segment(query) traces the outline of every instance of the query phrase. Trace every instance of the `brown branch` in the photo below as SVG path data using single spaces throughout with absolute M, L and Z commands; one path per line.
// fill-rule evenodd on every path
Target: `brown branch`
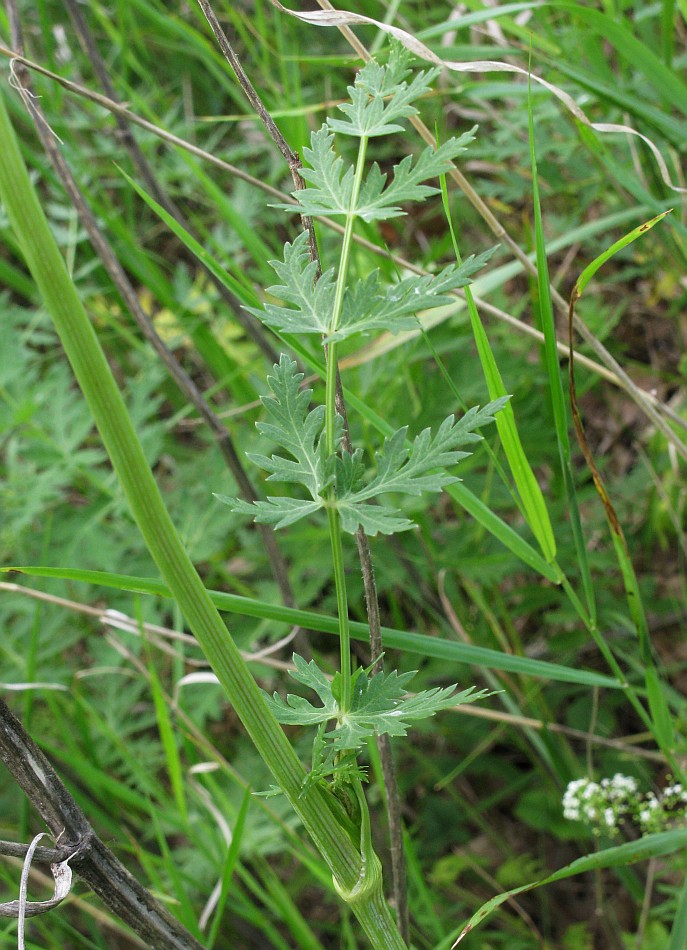
M 208 0 L 198 0 L 199 5 L 210 26 L 222 52 L 233 71 L 242 89 L 255 113 L 263 123 L 268 133 L 287 162 L 296 190 L 302 190 L 306 185 L 300 174 L 302 162 L 298 153 L 293 151 L 271 116 L 244 70 L 237 55 L 219 22 Z M 319 279 L 320 271 L 319 255 L 313 221 L 309 216 L 301 214 L 302 227 L 308 232 L 311 260 L 317 263 L 316 279 Z
M 297 154 L 293 152 L 266 108 L 257 92 L 247 76 L 236 54 L 218 20 L 208 0 L 198 0 L 199 5 L 210 26 L 222 53 L 232 69 L 253 110 L 259 117 L 290 167 L 297 164 L 299 160 Z
M 133 876 L 97 836 L 85 815 L 58 776 L 46 756 L 27 733 L 4 701 L 0 698 L 0 758 L 39 813 L 54 836 L 64 843 L 59 850 L 66 849 L 68 854 L 75 852 L 69 865 L 85 881 L 110 909 L 152 948 L 164 950 L 203 950 L 202 946 Z
M 72 847 L 64 847 L 48 848 L 39 846 L 35 848 L 32 856 L 32 860 L 39 863 L 56 864 L 63 862 L 72 856 L 75 849 Z M 25 858 L 30 848 L 28 844 L 0 840 L 0 854 L 11 857 Z

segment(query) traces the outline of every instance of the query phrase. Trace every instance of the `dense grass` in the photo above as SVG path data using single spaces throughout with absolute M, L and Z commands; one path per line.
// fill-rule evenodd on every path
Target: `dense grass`
M 340 347 L 353 441 L 372 453 L 384 434 L 408 424 L 411 436 L 463 406 L 512 392 L 513 417 L 461 466 L 462 482 L 437 499 L 403 502 L 419 529 L 372 542 L 389 668 L 420 669 L 420 685 L 474 684 L 502 691 L 486 702 L 443 713 L 394 746 L 404 807 L 412 945 L 447 948 L 482 904 L 500 893 L 539 881 L 584 855 L 621 847 L 641 832 L 628 820 L 612 838 L 563 817 L 562 794 L 571 779 L 629 774 L 645 792 L 679 780 L 684 760 L 684 428 L 659 408 L 684 418 L 685 197 L 667 190 L 651 152 L 638 141 L 585 129 L 545 90 L 514 74 L 445 74 L 421 105 L 421 119 L 440 142 L 479 123 L 478 137 L 458 166 L 503 232 L 498 237 L 449 175 L 445 195 L 414 207 L 410 215 L 358 233 L 380 251 L 355 243 L 351 267 L 361 277 L 377 266 L 391 280 L 410 263 L 425 270 L 501 244 L 467 300 L 433 313 L 421 332 L 373 337 Z M 207 947 L 363 946 L 364 938 L 284 798 L 247 797 L 273 781 L 216 684 L 190 674 L 208 670 L 197 643 L 173 637 L 185 620 L 160 583 L 5 216 L 0 218 L 0 396 L 2 463 L 0 543 L 4 564 L 32 566 L 0 597 L 2 683 L 44 685 L 8 695 L 104 839 Z M 208 262 L 231 288 L 233 306 L 126 176 L 151 193 L 110 113 L 48 77 L 32 75 L 34 90 L 71 169 L 153 324 L 226 425 L 240 453 L 265 451 L 255 431 L 271 350 L 297 356 L 322 399 L 322 356 L 307 341 L 251 336 L 237 320 L 238 305 L 256 306 L 275 277 L 268 264 L 298 232 L 298 219 L 269 206 L 293 189 L 287 167 L 253 114 L 194 4 L 131 1 L 89 4 L 83 11 L 117 94 L 133 113 L 209 153 L 215 160 L 163 142 L 150 128 L 133 132 L 162 192 L 180 207 Z M 293 629 L 325 668 L 337 666 L 336 601 L 325 525 L 306 521 L 276 534 L 294 602 L 274 578 L 261 534 L 211 497 L 239 491 L 210 432 L 141 336 L 47 160 L 20 99 L 5 80 L 2 91 L 56 238 L 109 360 L 173 521 L 240 648 L 250 654 L 277 643 Z M 532 70 L 571 93 L 593 122 L 628 124 L 653 139 L 679 184 L 686 129 L 682 5 L 609 3 L 511 4 L 450 19 L 448 5 L 362 3 L 355 10 L 410 31 L 446 60 L 500 60 Z M 656 840 L 635 865 L 632 847 L 581 864 L 582 873 L 509 898 L 460 947 L 683 947 L 684 858 Z M 249 6 L 217 5 L 246 70 L 291 147 L 299 152 L 345 92 L 359 61 L 340 32 L 306 25 L 257 0 Z M 567 342 L 565 302 L 583 269 L 626 233 L 672 206 L 674 212 L 603 265 L 578 302 L 577 315 L 639 387 L 652 393 L 674 441 L 658 430 L 644 402 L 586 342 L 578 345 L 577 391 L 589 444 L 627 541 L 637 588 L 573 434 L 563 357 L 559 372 L 553 338 Z M 27 57 L 87 89 L 103 92 L 62 4 L 43 2 L 21 10 Z M 78 883 L 71 905 L 30 921 L 29 947 L 128 947 L 119 923 Z M 0 838 L 27 841 L 42 825 L 5 773 L 0 788 Z M 346 544 L 350 610 L 361 661 L 367 662 L 364 600 L 355 546 Z M 378 753 L 371 746 L 369 796 L 377 851 L 388 866 Z M 284 691 L 288 644 L 250 666 L 262 687 Z M 414 129 L 378 143 L 372 155 L 386 170 L 422 143 Z M 356 30 L 363 44 L 386 58 L 386 37 L 370 25 Z M 8 900 L 16 896 L 19 868 L 3 857 L 0 870 Z M 318 224 L 323 262 L 333 264 L 339 237 Z M 310 734 L 289 730 L 302 762 L 309 763 Z M 104 609 L 121 610 L 134 619 L 126 630 L 108 624 Z M 16 921 L 0 926 L 0 946 L 16 946 Z M 215 884 L 224 881 L 219 908 L 203 913 Z M 10 46 L 7 14 L 0 14 L 3 45 Z M 539 264 L 539 279 L 524 266 L 524 254 Z M 143 622 L 165 628 L 140 637 Z M 628 586 L 645 615 L 628 606 Z

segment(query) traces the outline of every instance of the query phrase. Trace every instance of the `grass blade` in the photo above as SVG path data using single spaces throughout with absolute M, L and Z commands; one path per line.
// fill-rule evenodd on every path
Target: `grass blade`
M 245 790 L 237 817 L 232 829 L 232 836 L 223 867 L 221 881 L 221 890 L 211 928 L 206 941 L 208 950 L 212 950 L 217 938 L 233 875 L 238 859 L 249 805 L 252 799 L 251 791 L 248 786 Z
M 566 493 L 577 560 L 582 580 L 586 606 L 592 626 L 596 625 L 596 608 L 594 591 L 586 545 L 584 539 L 571 462 L 568 422 L 559 363 L 554 314 L 539 191 L 534 130 L 534 121 L 531 95 L 528 95 L 528 115 L 530 156 L 532 171 L 532 196 L 534 215 L 537 270 L 537 281 L 541 323 L 545 341 L 545 362 L 549 380 L 554 422 L 561 466 Z
M 671 854 L 687 845 L 687 829 L 676 829 L 671 831 L 648 835 L 638 840 L 586 855 L 539 881 L 516 888 L 501 894 L 486 902 L 470 919 L 463 927 L 452 946 L 457 946 L 468 933 L 481 923 L 508 899 L 518 894 L 582 873 L 614 867 L 623 867 L 637 862 Z M 443 941 L 436 950 L 443 950 L 448 947 L 448 941 Z
M 149 658 L 147 663 L 150 683 L 161 743 L 164 751 L 168 774 L 174 798 L 179 815 L 185 825 L 188 821 L 188 812 L 184 788 L 183 771 L 168 707 L 163 692 L 152 658 Z
M 677 911 L 676 911 L 671 930 L 670 939 L 666 950 L 682 950 L 687 944 L 687 881 L 686 881 L 678 898 Z
M 623 688 L 616 679 L 594 672 L 547 662 L 417 633 L 381 627 L 382 637 L 385 646 L 402 650 L 411 654 L 441 659 L 451 663 L 466 663 L 485 668 L 539 677 L 552 680 L 613 689 Z M 338 635 L 338 623 L 336 619 L 312 611 L 293 608 L 218 591 L 208 591 L 208 595 L 216 607 L 222 611 L 301 626 L 305 628 Z M 68 568 L 30 567 L 0 568 L 0 572 L 19 571 L 29 576 L 58 578 L 100 585 L 116 589 L 165 597 L 171 597 L 169 590 L 161 580 Z M 356 640 L 369 641 L 368 624 L 351 621 L 351 636 Z
M 121 174 L 138 194 L 169 228 L 211 273 L 233 294 L 245 305 L 256 307 L 260 305 L 259 299 L 243 274 L 240 269 L 236 269 L 236 274 L 230 273 L 221 265 L 214 258 L 189 232 L 136 182 L 123 169 L 119 168 Z
M 682 772 L 673 755 L 675 732 L 664 689 L 657 671 L 652 649 L 648 624 L 636 575 L 627 542 L 613 505 L 588 443 L 577 403 L 574 370 L 574 354 L 572 343 L 574 307 L 583 290 L 602 265 L 616 253 L 645 233 L 666 216 L 666 211 L 636 228 L 617 241 L 587 266 L 576 283 L 570 296 L 568 327 L 570 346 L 569 379 L 570 399 L 577 438 L 603 505 L 623 581 L 629 613 L 638 635 L 641 661 L 645 672 L 645 682 L 655 739 L 678 775 Z
M 519 436 L 511 401 L 510 400 L 496 416 L 496 425 L 513 478 L 521 500 L 525 518 L 537 541 L 547 562 L 554 563 L 556 555 L 556 543 L 543 495 L 528 460 Z M 480 360 L 491 400 L 508 395 L 472 295 L 471 289 L 468 285 L 464 290 L 467 306 Z M 457 262 L 461 264 L 461 257 L 453 227 L 448 200 L 448 193 L 445 174 L 440 179 L 444 211 L 450 232 Z

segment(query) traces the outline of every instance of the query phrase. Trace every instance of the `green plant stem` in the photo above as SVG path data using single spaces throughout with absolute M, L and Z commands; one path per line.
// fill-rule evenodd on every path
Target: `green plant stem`
M 339 625 L 341 692 L 339 706 L 342 713 L 350 709 L 352 701 L 350 631 L 342 536 L 339 514 L 335 508 L 329 507 L 327 510 L 331 543 Z
M 351 680 L 350 635 L 341 524 L 335 505 L 335 487 L 328 489 L 329 498 L 328 519 L 333 562 L 339 624 L 341 688 L 340 708 L 343 713 L 350 708 L 352 699 Z M 341 250 L 335 295 L 330 324 L 330 333 L 335 332 L 338 326 L 342 310 L 355 218 L 355 212 L 363 176 L 367 142 L 364 136 L 360 141 L 350 205 L 346 220 Z M 327 361 L 325 411 L 325 443 L 328 456 L 334 455 L 337 449 L 335 442 L 336 425 L 337 357 L 337 346 L 334 341 L 325 346 Z
M 338 329 L 343 303 L 355 218 L 355 211 L 362 181 L 368 138 L 362 137 L 360 141 L 350 205 L 346 219 L 339 264 L 335 294 L 330 325 L 330 334 Z M 333 342 L 327 345 L 326 405 L 325 427 L 327 452 L 331 456 L 335 451 L 335 431 L 337 363 L 337 345 Z
M 343 893 L 352 891 L 360 880 L 361 858 L 358 848 L 334 817 L 325 790 L 315 785 L 302 795 L 304 769 L 265 701 L 184 548 L 167 511 L 106 358 L 62 258 L 29 177 L 3 99 L 0 94 L 0 197 L 34 280 L 54 322 L 78 382 L 89 405 L 133 515 L 152 556 L 256 748 L 322 854 Z M 356 895 L 352 908 L 374 947 L 384 950 L 404 950 L 404 944 L 384 900 L 380 884 Z

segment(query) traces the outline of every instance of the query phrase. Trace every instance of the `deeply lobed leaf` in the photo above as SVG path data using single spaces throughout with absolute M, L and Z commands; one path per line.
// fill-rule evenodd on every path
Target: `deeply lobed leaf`
M 449 292 L 468 285 L 472 276 L 487 263 L 495 248 L 478 255 L 472 255 L 460 264 L 447 265 L 438 275 L 410 276 L 387 288 L 380 284 L 378 270 L 355 283 L 345 292 L 342 312 L 336 332 L 330 333 L 335 288 L 333 268 L 327 271 L 314 283 L 316 265 L 310 261 L 307 232 L 303 232 L 293 242 L 285 244 L 283 261 L 270 261 L 271 265 L 284 283 L 268 287 L 269 293 L 294 306 L 290 307 L 267 303 L 263 309 L 247 308 L 267 325 L 288 333 L 316 333 L 325 337 L 325 342 L 339 341 L 358 333 L 386 330 L 395 333 L 417 327 L 417 312 L 445 305 L 451 302 Z
M 408 66 L 411 56 L 400 43 L 394 43 L 387 66 L 381 66 L 371 60 L 358 72 L 354 85 L 348 87 L 351 101 L 338 106 L 339 111 L 346 116 L 345 120 L 330 118 L 327 123 L 334 132 L 359 137 L 375 137 L 403 131 L 403 125 L 397 124 L 399 120 L 418 113 L 412 102 L 431 91 L 430 84 L 441 71 L 435 68 L 417 74 L 409 85 L 405 80 L 410 73 Z
M 293 524 L 305 517 L 309 516 L 324 506 L 324 501 L 320 499 L 310 501 L 280 496 L 268 496 L 267 500 L 250 503 L 242 499 L 215 493 L 215 498 L 221 502 L 228 505 L 236 513 L 250 515 L 256 523 L 271 524 L 277 529 Z
M 301 389 L 300 384 L 304 378 L 302 373 L 298 373 L 295 363 L 283 353 L 268 380 L 273 395 L 260 398 L 267 412 L 269 421 L 259 422 L 255 425 L 262 434 L 286 450 L 294 457 L 295 462 L 274 454 L 270 459 L 257 455 L 256 462 L 271 472 L 269 480 L 301 483 L 307 488 L 313 499 L 317 499 L 328 484 L 320 441 L 324 418 L 324 406 L 309 410 L 312 389 Z
M 387 288 L 380 286 L 377 271 L 353 285 L 344 298 L 344 304 L 337 331 L 326 338 L 326 342 L 344 339 L 356 333 L 386 330 L 395 333 L 417 328 L 417 312 L 446 305 L 452 302 L 449 292 L 465 286 L 471 283 L 471 277 L 487 263 L 495 249 L 490 249 L 482 254 L 471 256 L 459 265 L 449 265 L 436 275 L 410 276 Z
M 414 161 L 412 156 L 406 156 L 394 169 L 394 175 L 390 183 L 385 187 L 387 176 L 381 172 L 377 163 L 373 164 L 361 189 L 355 212 L 357 216 L 368 222 L 375 220 L 384 220 L 405 214 L 400 203 L 421 202 L 427 197 L 439 193 L 439 188 L 423 184 L 427 179 L 435 178 L 449 171 L 453 161 L 474 139 L 474 129 L 456 138 L 449 139 L 437 149 L 427 146 Z M 308 196 L 306 191 L 300 193 Z
M 294 333 L 316 333 L 324 335 L 329 331 L 335 290 L 333 269 L 326 270 L 316 282 L 317 264 L 310 259 L 308 233 L 304 231 L 292 242 L 285 244 L 283 261 L 273 260 L 269 262 L 282 282 L 266 289 L 268 293 L 292 305 L 292 308 L 266 303 L 262 309 L 245 308 L 251 313 L 258 317 L 262 322 L 283 332 Z
M 300 174 L 311 187 L 291 193 L 298 203 L 300 212 L 311 216 L 326 215 L 353 215 L 366 221 L 383 220 L 403 215 L 402 203 L 423 201 L 427 197 L 438 193 L 440 189 L 423 183 L 449 171 L 453 161 L 474 138 L 474 129 L 444 143 L 437 150 L 428 145 L 415 160 L 408 155 L 395 167 L 392 181 L 387 186 L 387 175 L 374 163 L 362 185 L 355 207 L 351 207 L 354 176 L 354 168 L 334 151 L 334 136 L 327 123 L 311 135 L 311 146 L 303 150 L 304 157 L 310 167 L 302 167 Z M 295 206 L 283 204 L 274 206 L 292 212 Z
M 445 470 L 471 453 L 458 450 L 458 446 L 477 442 L 483 437 L 474 430 L 494 421 L 494 414 L 500 410 L 509 397 L 505 397 L 489 403 L 482 408 L 473 407 L 460 420 L 451 415 L 445 419 L 434 437 L 428 427 L 418 435 L 411 446 L 406 445 L 407 427 L 401 428 L 385 441 L 382 452 L 377 456 L 377 475 L 365 486 L 353 485 L 344 493 L 337 494 L 337 504 L 345 531 L 354 532 L 361 523 L 369 534 L 389 533 L 410 528 L 413 522 L 399 517 L 399 513 L 393 509 L 368 505 L 369 501 L 389 492 L 400 492 L 412 495 L 440 491 L 447 485 L 459 480 Z
M 432 716 L 442 709 L 484 698 L 492 694 L 485 690 L 475 690 L 474 686 L 456 694 L 455 687 L 435 688 L 412 695 L 407 693 L 406 686 L 415 675 L 414 671 L 401 674 L 380 672 L 371 676 L 363 669 L 356 670 L 352 703 L 349 710 L 342 714 L 336 695 L 336 679 L 331 683 L 314 661 L 307 662 L 295 653 L 293 659 L 296 669 L 290 673 L 294 679 L 315 691 L 322 705 L 317 707 L 302 697 L 288 693 L 285 701 L 277 693 L 267 698 L 271 709 L 280 722 L 291 725 L 319 725 L 334 721 L 335 727 L 320 737 L 333 744 L 338 752 L 360 749 L 369 737 L 384 734 L 395 736 L 405 736 L 412 722 Z
M 458 479 L 446 470 L 470 454 L 457 448 L 479 441 L 482 437 L 476 430 L 491 422 L 508 397 L 491 402 L 482 408 L 473 407 L 459 419 L 449 415 L 433 437 L 428 427 L 416 437 L 411 446 L 407 446 L 407 427 L 403 427 L 386 440 L 378 456 L 376 475 L 365 485 L 361 450 L 327 457 L 323 438 L 324 406 L 309 410 L 311 390 L 299 387 L 303 377 L 294 362 L 283 354 L 268 380 L 273 396 L 261 397 L 269 419 L 256 424 L 260 432 L 292 456 L 251 454 L 250 459 L 269 473 L 268 480 L 300 484 L 310 493 L 310 500 L 273 496 L 254 503 L 222 495 L 215 496 L 238 513 L 252 515 L 257 522 L 283 527 L 292 524 L 329 504 L 335 504 L 345 532 L 354 533 L 361 524 L 369 535 L 392 534 L 412 527 L 412 522 L 393 507 L 369 503 L 392 491 L 416 496 L 426 492 L 437 492 Z M 336 416 L 335 445 L 340 443 L 344 420 Z M 334 482 L 336 489 L 334 498 L 325 500 L 325 491 Z
M 315 216 L 320 215 L 344 215 L 349 213 L 353 189 L 354 170 L 352 165 L 336 154 L 334 147 L 334 135 L 329 129 L 326 123 L 321 128 L 311 134 L 311 146 L 303 148 L 303 156 L 308 165 L 300 169 L 300 176 L 312 186 L 306 189 L 293 192 L 292 196 L 299 202 L 299 212 Z M 295 206 L 283 204 L 274 206 L 292 212 Z
M 261 433 L 290 454 L 292 458 L 277 454 L 270 456 L 255 454 L 248 456 L 269 474 L 268 480 L 301 484 L 311 496 L 311 500 L 305 500 L 271 496 L 265 501 L 250 503 L 241 499 L 220 495 L 214 496 L 237 513 L 252 515 L 258 523 L 274 524 L 278 528 L 292 524 L 323 507 L 325 503 L 322 496 L 334 477 L 333 465 L 327 461 L 322 434 L 325 411 L 323 405 L 309 410 L 312 389 L 300 389 L 304 374 L 297 372 L 297 364 L 283 353 L 268 380 L 273 395 L 261 398 L 269 421 L 258 422 L 256 426 Z M 342 422 L 338 419 L 340 439 Z

